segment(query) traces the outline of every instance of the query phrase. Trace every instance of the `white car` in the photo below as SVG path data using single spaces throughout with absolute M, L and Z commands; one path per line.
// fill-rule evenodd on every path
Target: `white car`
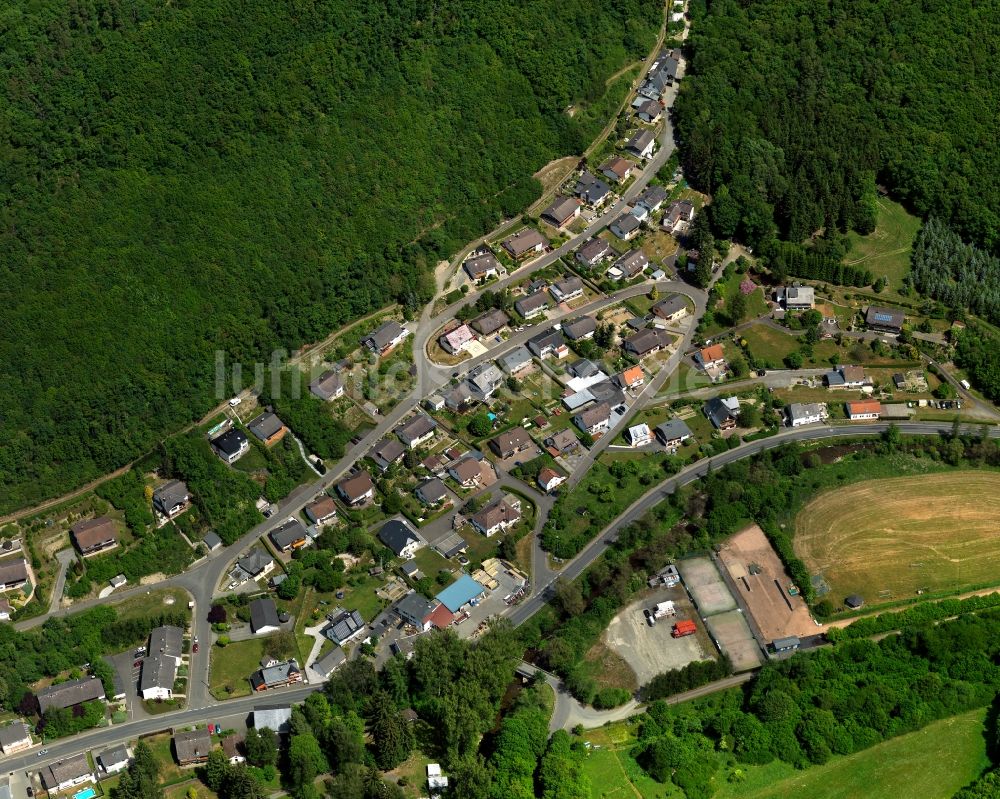
M 234 407 L 238 406 L 241 402 L 241 398 L 237 396 L 230 399 L 229 402 L 230 407 Z

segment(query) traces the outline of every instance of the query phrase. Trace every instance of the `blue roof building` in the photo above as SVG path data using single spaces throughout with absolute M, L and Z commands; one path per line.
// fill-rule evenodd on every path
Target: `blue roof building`
M 462 575 L 458 580 L 446 588 L 436 596 L 437 600 L 453 613 L 457 612 L 461 607 L 485 593 L 485 588 L 469 575 Z

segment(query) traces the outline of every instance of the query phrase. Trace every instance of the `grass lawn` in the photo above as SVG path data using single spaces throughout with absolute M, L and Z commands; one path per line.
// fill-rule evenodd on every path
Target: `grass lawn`
M 189 596 L 183 589 L 173 588 L 169 589 L 155 590 L 147 594 L 130 598 L 114 606 L 120 620 L 144 617 L 161 612 L 168 607 L 172 609 L 182 608 L 186 610 Z M 168 597 L 173 599 L 173 603 L 168 605 L 166 601 Z
M 233 642 L 223 648 L 214 645 L 211 654 L 210 679 L 210 692 L 218 699 L 224 699 L 250 695 L 251 691 L 249 676 L 260 667 L 260 660 L 264 653 L 265 639 L 256 637 L 243 641 Z
M 187 791 L 189 787 L 194 787 L 197 793 L 198 799 L 217 799 L 218 795 L 206 786 L 198 779 L 192 779 L 172 787 L 165 791 L 165 799 L 186 799 L 187 795 Z
M 170 785 L 188 781 L 193 773 L 189 771 L 183 770 L 177 765 L 172 748 L 172 737 L 170 733 L 162 733 L 140 739 L 149 746 L 160 767 L 160 785 Z
M 633 732 L 634 727 L 624 722 L 618 722 L 587 732 L 583 738 L 593 744 L 584 761 L 584 772 L 590 779 L 592 799 L 683 799 L 684 793 L 671 785 L 663 785 L 654 780 L 640 768 L 630 754 L 635 738 Z
M 930 724 L 922 730 L 887 741 L 851 756 L 833 759 L 829 763 L 799 771 L 780 763 L 746 768 L 747 780 L 739 784 L 723 784 L 716 799 L 776 799 L 793 796 L 808 797 L 812 799 L 897 799 L 901 797 L 919 797 L 923 799 L 947 799 L 990 766 L 985 750 L 983 709 Z
M 606 646 L 602 641 L 597 641 L 586 654 L 581 665 L 582 672 L 594 680 L 600 689 L 607 688 L 623 688 L 629 691 L 635 691 L 639 687 L 635 673 L 623 657 Z
M 746 341 L 749 352 L 759 361 L 767 363 L 776 368 L 781 366 L 784 358 L 799 349 L 801 341 L 795 336 L 781 332 L 765 324 L 759 324 L 750 327 L 741 333 L 741 338 Z
M 898 294 L 903 278 L 909 273 L 912 244 L 920 226 L 920 219 L 911 215 L 899 204 L 886 198 L 879 198 L 878 203 L 878 212 L 875 231 L 863 237 L 853 232 L 848 233 L 850 249 L 845 258 L 845 263 L 870 270 L 876 277 L 885 276 L 890 283 L 883 296 L 890 297 Z
M 998 583 L 996 564 L 1000 551 L 1000 540 L 995 521 L 1000 514 L 1000 472 L 958 470 L 947 472 L 865 481 L 821 494 L 806 505 L 796 517 L 794 549 L 813 573 L 822 573 L 831 588 L 832 601 L 837 605 L 847 594 L 859 593 L 870 603 L 913 596 L 919 591 L 931 592 Z M 949 508 L 947 513 L 928 513 L 931 508 Z

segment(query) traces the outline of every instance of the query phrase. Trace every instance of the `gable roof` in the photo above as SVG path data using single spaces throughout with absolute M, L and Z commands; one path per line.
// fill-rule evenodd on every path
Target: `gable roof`
M 526 430 L 522 427 L 518 426 L 497 435 L 490 443 L 495 444 L 497 449 L 501 452 L 517 451 L 531 444 L 532 440 Z
M 652 210 L 667 200 L 669 196 L 665 189 L 661 186 L 655 185 L 646 188 L 639 197 L 637 202 Z
M 871 413 L 880 414 L 882 410 L 882 404 L 877 400 L 861 400 L 847 403 L 849 415 L 863 414 L 867 414 Z
M 269 536 L 271 540 L 279 550 L 283 550 L 306 538 L 306 527 L 297 519 L 293 518 L 287 520 L 269 533 Z
M 337 506 L 332 497 L 326 494 L 322 495 L 306 506 L 306 510 L 312 519 L 318 521 L 337 514 Z
M 449 467 L 449 471 L 453 472 L 458 481 L 463 484 L 481 476 L 481 467 L 477 459 L 470 455 L 466 455 Z
M 259 548 L 254 548 L 244 556 L 238 559 L 237 564 L 241 569 L 252 576 L 255 576 L 265 570 L 269 565 L 273 564 L 273 559 Z
M 668 442 L 692 437 L 693 435 L 690 429 L 683 419 L 673 418 L 662 423 L 655 428 L 655 434 L 664 442 Z
M 291 706 L 270 706 L 257 708 L 252 711 L 252 725 L 258 730 L 266 727 L 280 734 L 290 732 Z
M 85 550 L 99 545 L 109 540 L 118 541 L 116 524 L 112 519 L 106 516 L 96 518 L 79 522 L 71 527 L 71 532 L 79 549 Z
M 651 329 L 643 329 L 626 339 L 625 344 L 626 348 L 634 352 L 639 355 L 645 354 L 658 347 L 664 347 L 668 345 L 670 341 L 670 337 L 660 331 Z
M 600 166 L 601 172 L 610 172 L 616 175 L 619 180 L 626 178 L 630 173 L 635 164 L 620 156 L 616 156 L 611 158 Z
M 281 431 L 284 426 L 280 419 L 272 412 L 266 412 L 253 419 L 247 426 L 251 433 L 262 441 L 266 441 Z
M 632 249 L 615 260 L 612 266 L 623 273 L 625 277 L 632 277 L 646 269 L 649 263 L 649 259 L 641 249 Z
M 266 627 L 276 627 L 280 626 L 279 618 L 276 606 L 273 600 L 268 597 L 261 597 L 251 602 L 249 606 L 251 618 L 251 628 L 254 633 Z
M 498 271 L 503 267 L 493 252 L 488 252 L 471 258 L 465 261 L 463 266 L 471 278 L 477 279 L 491 271 Z
M 454 614 L 464 605 L 485 593 L 485 588 L 469 575 L 463 573 L 455 582 L 448 586 L 435 597 L 437 601 L 449 611 Z
M 189 496 L 188 488 L 184 482 L 176 479 L 172 479 L 156 488 L 153 493 L 153 502 L 163 507 L 169 508 L 182 502 Z
M 679 294 L 673 294 L 657 303 L 651 309 L 654 314 L 663 318 L 669 317 L 682 310 L 686 310 L 687 306 L 686 302 L 683 296 Z
M 562 330 L 565 336 L 571 339 L 575 340 L 595 332 L 597 328 L 597 324 L 593 317 L 587 316 L 583 316 L 569 321 L 563 322 L 562 326 Z
M 130 759 L 128 750 L 126 744 L 119 744 L 103 751 L 98 755 L 97 759 L 106 771 L 113 766 L 123 763 L 127 763 Z
M 442 500 L 448 496 L 446 487 L 444 483 L 440 478 L 433 477 L 426 480 L 419 485 L 416 490 L 418 494 L 425 502 L 432 503 L 436 503 Z
M 503 246 L 515 255 L 519 255 L 534 249 L 540 245 L 543 247 L 549 244 L 548 239 L 538 231 L 533 228 L 527 228 L 504 240 Z
M 630 139 L 626 144 L 626 148 L 634 152 L 640 153 L 656 140 L 652 132 L 646 129 L 639 129 Z
M 338 646 L 332 649 L 328 654 L 313 662 L 312 669 L 325 678 L 346 661 L 346 653 Z
M 615 228 L 626 234 L 637 230 L 641 224 L 640 220 L 630 212 L 628 212 L 621 215 L 611 223 L 611 227 Z
M 176 626 L 164 625 L 153 629 L 150 635 L 149 654 L 161 654 L 174 658 L 180 658 L 182 654 L 183 638 L 183 630 Z
M 368 335 L 364 340 L 371 343 L 376 349 L 382 350 L 387 347 L 404 332 L 403 327 L 397 322 L 393 320 L 389 320 L 382 324 Z
M 93 677 L 87 677 L 65 682 L 47 687 L 36 692 L 36 694 L 42 715 L 50 708 L 68 708 L 89 701 L 104 699 L 105 695 L 102 681 Z
M 235 428 L 233 428 L 211 440 L 211 445 L 219 451 L 228 456 L 236 455 L 248 442 L 247 437 L 243 431 Z
M 625 369 L 621 373 L 621 381 L 623 385 L 630 386 L 644 379 L 644 374 L 641 366 L 637 365 Z
M 539 352 L 545 348 L 556 347 L 564 343 L 564 339 L 561 331 L 551 328 L 538 333 L 529 340 L 529 347 Z
M 383 439 L 371 452 L 372 456 L 389 464 L 395 463 L 403 457 L 406 451 L 404 446 L 398 439 L 392 438 Z
M 396 427 L 394 431 L 399 438 L 405 443 L 408 444 L 425 436 L 437 427 L 437 423 L 424 413 L 418 413 L 406 422 Z
M 400 615 L 404 615 L 412 619 L 426 620 L 434 610 L 434 604 L 418 593 L 414 592 L 410 592 L 401 598 L 396 605 L 396 610 Z
M 140 691 L 144 691 L 155 688 L 172 690 L 177 676 L 178 659 L 158 654 L 154 654 L 143 658 L 142 663 L 139 687 Z
M 719 360 L 724 359 L 724 351 L 721 344 L 714 344 L 712 345 L 701 349 L 699 355 L 702 361 L 707 363 Z
M 396 519 L 392 519 L 383 524 L 378 533 L 379 539 L 398 556 L 409 545 L 420 541 L 419 536 L 403 521 Z
M 343 383 L 337 371 L 335 370 L 328 370 L 310 383 L 309 387 L 311 392 L 322 399 L 328 400 L 340 393 L 343 388 Z
M 441 337 L 442 341 L 448 345 L 452 350 L 458 350 L 475 339 L 475 335 L 468 324 L 463 324 L 445 333 Z
M 5 585 L 27 581 L 29 575 L 27 569 L 27 563 L 24 557 L 16 559 L 12 559 L 0 562 L 0 585 Z
M 524 345 L 520 345 L 501 356 L 498 360 L 502 368 L 508 373 L 516 371 L 532 361 L 531 353 Z
M 579 277 L 571 276 L 556 282 L 552 287 L 556 292 L 563 296 L 566 296 L 583 290 L 583 282 Z
M 15 744 L 22 742 L 26 739 L 30 740 L 30 731 L 26 723 L 20 720 L 16 720 L 10 724 L 0 727 L 0 747 L 6 748 Z
M 610 246 L 608 242 L 603 239 L 597 238 L 591 238 L 581 246 L 577 252 L 577 259 L 587 263 L 592 263 L 606 256 L 610 250 Z
M 866 313 L 865 317 L 867 325 L 895 328 L 901 328 L 905 320 L 905 315 L 900 311 L 883 307 L 869 306 Z
M 206 758 L 211 750 L 212 746 L 211 738 L 206 727 L 192 731 L 176 733 L 173 738 L 175 752 L 179 761 L 183 763 Z
M 605 402 L 601 402 L 577 414 L 574 418 L 580 426 L 588 429 L 605 421 L 610 418 L 610 406 Z
M 471 323 L 472 327 L 483 335 L 489 335 L 504 327 L 510 321 L 510 317 L 501 309 L 495 308 L 485 312 L 476 318 Z
M 570 218 L 578 211 L 580 206 L 579 201 L 573 198 L 565 197 L 558 197 L 543 211 L 542 216 L 553 221 L 558 225 L 562 225 L 566 220 Z
M 47 766 L 40 771 L 41 780 L 46 788 L 51 791 L 55 791 L 59 785 L 79 778 L 92 773 L 86 751 L 60 760 Z
M 551 304 L 547 293 L 543 290 L 539 290 L 515 301 L 515 308 L 521 315 L 527 315 L 541 308 L 546 308 Z

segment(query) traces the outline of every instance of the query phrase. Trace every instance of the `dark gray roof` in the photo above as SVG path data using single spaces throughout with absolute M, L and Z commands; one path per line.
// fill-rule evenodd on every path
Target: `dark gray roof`
M 297 519 L 289 519 L 273 530 L 269 534 L 270 539 L 279 550 L 283 550 L 297 542 L 306 538 L 306 529 L 302 522 Z
M 533 352 L 537 353 L 548 347 L 556 347 L 564 343 L 562 332 L 560 330 L 548 329 L 529 339 L 528 346 Z
M 500 309 L 494 308 L 482 314 L 471 322 L 471 326 L 483 335 L 490 335 L 508 324 L 510 318 L 505 312 Z
M 498 271 L 503 267 L 493 252 L 489 252 L 466 260 L 463 265 L 464 269 L 471 278 L 476 279 L 486 274 L 490 271 Z
M 236 454 L 248 441 L 247 437 L 243 431 L 235 428 L 233 428 L 212 440 L 211 444 L 217 450 L 228 456 Z
M 402 334 L 403 330 L 402 326 L 396 321 L 391 320 L 384 323 L 366 337 L 365 342 L 370 342 L 374 348 L 381 350 L 388 346 L 391 342 Z
M 103 751 L 97 759 L 106 771 L 112 766 L 128 762 L 129 756 L 127 748 L 123 743 Z
M 583 290 L 583 282 L 579 277 L 571 276 L 557 282 L 552 286 L 559 294 L 565 296 Z
M 180 763 L 207 758 L 212 746 L 211 738 L 207 729 L 203 728 L 192 731 L 178 733 L 173 736 L 174 749 Z
M 89 701 L 105 698 L 102 681 L 93 677 L 86 677 L 65 682 L 42 689 L 36 693 L 40 708 L 43 714 L 50 708 L 68 708 Z
M 576 361 L 569 366 L 569 371 L 573 373 L 576 377 L 585 378 L 590 377 L 597 374 L 602 369 L 599 365 L 588 359 L 583 358 Z
M 566 197 L 558 197 L 543 211 L 542 216 L 554 222 L 558 225 L 563 223 L 567 219 L 579 208 L 579 203 L 574 199 Z
M 179 480 L 170 480 L 155 489 L 153 495 L 153 504 L 166 511 L 182 503 L 188 498 L 189 494 L 186 484 Z
M 544 308 L 550 306 L 550 301 L 547 293 L 543 290 L 539 290 L 534 293 L 515 301 L 515 308 L 521 315 L 526 315 L 540 308 Z
M 269 666 L 264 666 L 250 677 L 251 683 L 255 689 L 286 683 L 290 681 L 293 675 L 301 673 L 296 660 L 292 659 Z
M 323 634 L 328 638 L 338 644 L 345 642 L 365 628 L 366 624 L 360 613 L 356 610 L 349 611 L 341 609 L 337 612 L 330 614 L 330 625 L 323 630 Z
M 652 210 L 656 206 L 660 205 L 668 199 L 669 195 L 663 187 L 656 185 L 647 188 L 638 198 L 638 203 L 644 205 Z
M 46 789 L 54 792 L 61 784 L 92 773 L 86 751 L 60 760 L 47 766 L 40 771 L 41 780 Z
M 437 423 L 424 413 L 418 413 L 408 421 L 396 427 L 394 433 L 406 444 L 410 444 L 411 442 L 423 437 L 437 427 Z
M 22 741 L 30 737 L 30 731 L 27 725 L 23 721 L 17 720 L 10 724 L 0 727 L 0 747 L 7 747 Z
M 423 619 L 430 615 L 434 608 L 434 604 L 419 593 L 411 592 L 399 600 L 396 605 L 397 612 L 401 615 L 405 615 L 412 619 Z
M 397 519 L 393 519 L 386 522 L 379 530 L 378 536 L 381 541 L 398 556 L 408 544 L 419 541 L 417 534 L 405 523 Z
M 153 688 L 172 689 L 177 675 L 178 662 L 176 658 L 158 654 L 154 654 L 143 658 L 139 688 L 143 691 Z
M 237 560 L 237 565 L 244 571 L 253 576 L 255 576 L 265 570 L 274 561 L 271 557 L 258 548 L 254 548 L 246 555 Z
M 394 463 L 402 458 L 405 452 L 405 447 L 396 439 L 395 438 L 383 439 L 372 451 L 372 456 L 389 464 Z
M 707 401 L 703 409 L 706 415 L 713 423 L 716 427 L 720 427 L 731 419 L 736 419 L 736 417 L 723 401 L 721 397 L 714 397 Z
M 658 347 L 663 347 L 670 343 L 670 337 L 660 331 L 651 329 L 644 329 L 627 338 L 625 343 L 627 349 L 641 356 L 649 352 Z
M 343 387 L 343 383 L 339 375 L 336 370 L 328 370 L 311 382 L 309 388 L 312 393 L 322 399 L 328 400 L 340 392 Z
M 341 647 L 336 647 L 324 656 L 313 663 L 312 668 L 324 678 L 330 674 L 346 661 L 346 655 Z
M 279 432 L 284 425 L 275 413 L 269 412 L 265 412 L 256 418 L 248 424 L 248 429 L 258 438 L 262 441 L 265 441 Z
M 896 329 L 900 329 L 904 323 L 905 317 L 901 311 L 882 307 L 870 306 L 867 310 L 865 317 L 868 326 Z
M 631 212 L 623 214 L 611 223 L 611 227 L 615 228 L 626 234 L 638 229 L 642 223 Z
M 655 431 L 656 436 L 664 443 L 693 436 L 692 432 L 683 420 L 675 418 L 667 421 L 656 426 Z
M 593 317 L 588 316 L 584 316 L 562 324 L 562 330 L 565 336 L 573 340 L 579 339 L 596 331 L 597 325 Z
M 603 239 L 597 238 L 592 238 L 582 245 L 577 253 L 577 259 L 587 264 L 591 264 L 607 256 L 610 249 L 609 243 Z
M 610 185 L 605 181 L 595 176 L 589 172 L 584 172 L 578 181 L 575 188 L 575 194 L 586 202 L 591 204 L 600 202 L 610 193 L 611 189 Z
M 211 551 L 222 544 L 221 538 L 213 531 L 210 531 L 205 534 L 202 541 Z
M 155 628 L 150 635 L 149 654 L 161 654 L 171 657 L 177 658 L 181 657 L 182 652 L 183 630 L 177 626 L 166 625 Z
M 596 401 L 606 403 L 612 407 L 623 401 L 625 396 L 623 392 L 609 380 L 603 380 L 587 388 Z
M 655 315 L 667 317 L 687 308 L 686 300 L 681 294 L 674 294 L 667 297 L 653 306 L 651 310 Z
M 634 134 L 626 145 L 626 149 L 634 152 L 639 153 L 655 140 L 653 133 L 645 129 L 641 129 Z
M 267 597 L 264 597 L 254 600 L 250 603 L 251 627 L 254 633 L 265 627 L 278 627 L 280 624 L 277 609 L 273 600 Z
M 432 503 L 438 502 L 447 497 L 447 491 L 443 481 L 435 477 L 427 480 L 420 484 L 416 490 L 418 494 L 425 502 Z

